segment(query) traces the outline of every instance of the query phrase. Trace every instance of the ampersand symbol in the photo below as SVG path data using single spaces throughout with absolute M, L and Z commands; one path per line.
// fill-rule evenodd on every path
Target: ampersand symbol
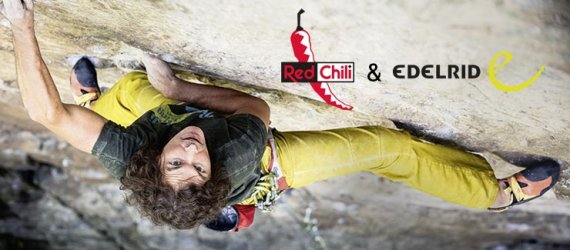
M 368 79 L 373 82 L 376 81 L 380 82 L 381 80 L 380 78 L 381 74 L 380 72 L 376 73 L 376 71 L 378 67 L 378 65 L 374 63 L 371 63 L 369 66 L 370 71 L 367 76 Z

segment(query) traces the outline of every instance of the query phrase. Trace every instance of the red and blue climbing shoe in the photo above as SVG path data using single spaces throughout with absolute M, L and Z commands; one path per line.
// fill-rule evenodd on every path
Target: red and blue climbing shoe
M 97 81 L 97 77 L 95 67 L 91 61 L 87 57 L 83 57 L 77 61 L 73 67 L 70 78 L 70 85 L 74 99 L 77 105 L 84 106 L 82 107 L 90 108 L 91 104 L 98 99 L 101 94 L 101 92 Z
M 519 164 L 527 167 L 526 169 L 506 179 L 500 180 L 506 183 L 506 187 L 503 191 L 510 198 L 510 202 L 505 206 L 494 208 L 489 208 L 489 210 L 500 212 L 505 210 L 513 206 L 525 203 L 541 196 L 553 187 L 559 179 L 560 175 L 560 164 L 556 161 L 552 159 L 544 159 L 540 160 L 527 161 L 523 164 Z

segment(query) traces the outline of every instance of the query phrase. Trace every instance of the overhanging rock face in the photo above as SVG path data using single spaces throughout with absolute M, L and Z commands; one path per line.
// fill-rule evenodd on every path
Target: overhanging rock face
M 392 125 L 388 119 L 398 121 L 422 134 L 449 141 L 475 151 L 504 151 L 543 155 L 570 162 L 570 52 L 569 9 L 567 4 L 535 1 L 480 1 L 476 2 L 440 1 L 419 2 L 379 1 L 346 2 L 342 1 L 311 2 L 287 1 L 275 2 L 257 1 L 246 4 L 230 2 L 148 1 L 50 1 L 36 1 L 37 32 L 43 55 L 64 99 L 71 103 L 68 85 L 70 61 L 84 54 L 97 58 L 100 82 L 109 87 L 126 71 L 137 67 L 138 59 L 143 52 L 157 53 L 184 69 L 232 83 L 214 83 L 246 90 L 267 100 L 272 108 L 272 125 L 281 130 L 317 129 L 372 124 Z M 461 242 L 475 233 L 458 232 L 462 223 L 474 223 L 485 236 L 493 235 L 488 226 L 502 224 L 505 233 L 516 231 L 519 238 L 536 238 L 559 242 L 570 239 L 570 232 L 562 230 L 569 220 L 567 200 L 570 196 L 569 170 L 565 164 L 562 180 L 556 187 L 556 197 L 526 209 L 517 210 L 506 217 L 495 216 L 478 219 L 472 212 L 438 202 L 411 191 L 398 191 L 402 186 L 382 182 L 369 194 L 353 183 L 363 178 L 376 185 L 375 177 L 352 176 L 320 184 L 295 194 L 287 203 L 297 202 L 287 210 L 302 214 L 307 205 L 317 208 L 313 215 L 322 220 L 321 233 L 331 246 L 344 243 L 363 248 L 374 246 L 371 233 L 384 234 L 376 243 L 403 240 L 389 229 L 407 230 L 416 241 L 385 246 L 389 248 L 420 247 L 430 231 L 449 233 L 453 229 L 451 247 L 478 247 L 477 243 Z M 319 61 L 355 61 L 355 82 L 331 84 L 335 96 L 354 107 L 353 111 L 343 111 L 324 104 L 307 83 L 280 83 L 280 62 L 295 61 L 289 38 L 297 25 L 296 12 L 304 8 L 303 25 L 311 34 L 315 59 Z M 2 123 L 10 135 L 19 135 L 14 129 L 31 130 L 47 138 L 51 137 L 26 118 L 18 95 L 11 38 L 6 20 L 0 20 L 0 85 Z M 99 166 L 83 164 L 85 156 L 55 142 L 66 155 L 48 154 L 27 139 L 16 136 L 2 140 L 2 150 L 19 150 L 37 160 L 59 166 L 86 186 L 113 183 Z M 455 65 L 472 64 L 480 67 L 482 75 L 473 79 L 397 79 L 391 71 L 398 64 L 413 65 Z M 533 84 L 521 91 L 505 93 L 492 85 L 488 75 L 491 60 L 500 51 L 509 51 L 514 58 L 496 76 L 506 84 L 520 83 L 530 78 L 544 64 L 545 70 Z M 79 222 L 90 225 L 96 230 L 87 232 L 94 240 L 107 239 L 112 246 L 139 246 L 126 240 L 140 239 L 135 231 L 123 236 L 116 230 L 107 235 L 101 233 L 107 227 L 94 215 Z M 83 207 L 66 200 L 66 194 L 51 181 L 39 185 L 49 194 L 41 202 L 61 201 L 79 213 L 92 213 Z M 403 223 L 390 216 L 399 216 L 388 203 L 401 207 L 419 221 Z M 440 214 L 450 221 L 450 225 L 417 227 L 422 214 L 435 225 Z M 552 238 L 531 224 L 524 224 L 528 216 L 533 223 L 555 223 Z M 214 247 L 216 239 L 200 231 L 192 243 Z M 366 197 L 391 197 L 371 199 L 387 211 L 381 223 L 372 212 L 374 207 Z M 372 82 L 367 79 L 370 63 L 377 63 L 382 82 Z M 268 217 L 260 216 L 260 228 L 269 228 L 270 220 L 287 218 L 287 211 Z M 494 237 L 481 237 L 480 243 L 507 242 L 508 233 Z M 160 232 L 143 223 L 146 235 L 160 243 Z M 291 233 L 287 237 L 302 238 L 309 245 L 316 236 Z M 343 235 L 367 240 L 365 246 L 345 239 Z M 331 192 L 334 184 L 345 187 L 348 193 Z M 295 226 L 269 229 L 271 233 L 293 230 Z M 437 246 L 447 246 L 442 236 L 433 236 Z M 237 242 L 250 246 L 233 236 L 219 246 Z M 20 159 L 8 151 L 6 158 Z M 319 197 L 312 202 L 307 201 L 312 194 Z M 369 221 L 386 224 L 377 227 Z M 13 164 L 12 169 L 28 164 Z M 557 214 L 563 219 L 553 222 Z M 163 244 L 180 244 L 169 241 Z

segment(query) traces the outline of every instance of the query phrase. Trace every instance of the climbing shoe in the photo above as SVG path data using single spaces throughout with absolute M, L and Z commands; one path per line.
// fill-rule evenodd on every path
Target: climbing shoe
M 83 57 L 77 61 L 73 67 L 70 78 L 70 85 L 74 99 L 77 105 L 84 106 L 82 107 L 90 108 L 91 104 L 98 99 L 101 94 L 101 92 L 97 81 L 97 77 L 95 67 L 91 61 L 87 57 Z
M 501 180 L 505 182 L 507 186 L 503 191 L 510 198 L 510 202 L 506 206 L 494 208 L 489 208 L 489 210 L 494 211 L 501 212 L 513 206 L 525 203 L 541 196 L 553 187 L 559 179 L 560 175 L 560 164 L 554 160 L 550 159 L 543 159 L 539 160 L 533 159 L 520 164 L 527 167 L 522 171 L 508 178 Z
M 223 208 L 221 212 L 217 217 L 217 218 L 207 223 L 203 225 L 212 230 L 223 232 L 231 231 L 237 227 L 239 219 L 239 215 L 236 209 L 232 206 L 228 206 L 228 207 Z

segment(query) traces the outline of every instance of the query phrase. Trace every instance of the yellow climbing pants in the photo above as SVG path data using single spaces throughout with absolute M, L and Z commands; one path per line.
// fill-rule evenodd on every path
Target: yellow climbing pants
M 278 159 L 287 183 L 292 188 L 301 187 L 322 180 L 361 171 L 367 171 L 394 181 L 401 182 L 413 188 L 453 203 L 467 207 L 486 209 L 493 203 L 498 192 L 498 183 L 489 164 L 482 157 L 463 151 L 440 145 L 423 142 L 404 131 L 400 131 L 377 126 L 364 126 L 366 127 L 345 128 L 320 131 L 274 132 L 275 140 L 278 153 Z M 127 127 L 138 117 L 147 111 L 160 105 L 179 103 L 179 101 L 166 99 L 150 85 L 144 73 L 134 72 L 126 75 L 109 90 L 104 93 L 92 107 L 94 111 L 106 118 Z M 270 161 L 270 147 L 267 146 L 260 165 L 266 171 Z
M 175 104 L 181 102 L 165 98 L 152 86 L 148 80 L 146 73 L 142 72 L 131 72 L 126 75 L 109 89 L 103 93 L 93 105 L 91 109 L 105 118 L 125 127 L 132 123 L 143 114 L 156 107 L 167 104 Z

